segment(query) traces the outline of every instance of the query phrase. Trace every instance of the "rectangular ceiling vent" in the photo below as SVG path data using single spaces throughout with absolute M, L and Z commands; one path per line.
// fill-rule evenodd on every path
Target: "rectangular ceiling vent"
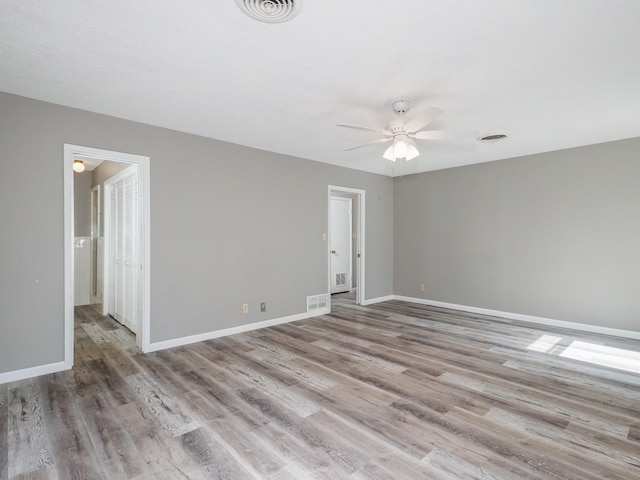
M 328 305 L 328 294 L 319 294 L 321 295 L 307 296 L 307 312 L 314 311 L 314 310 L 326 308 Z

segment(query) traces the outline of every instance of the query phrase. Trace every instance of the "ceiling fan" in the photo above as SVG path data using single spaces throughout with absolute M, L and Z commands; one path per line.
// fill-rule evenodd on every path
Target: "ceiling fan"
M 470 134 L 466 132 L 457 132 L 441 130 L 421 130 L 443 113 L 442 109 L 434 107 L 429 107 L 407 121 L 404 116 L 410 108 L 410 103 L 404 99 L 393 102 L 392 107 L 397 117 L 388 122 L 385 129 L 381 129 L 342 124 L 336 126 L 373 132 L 384 135 L 384 137 L 367 143 L 346 149 L 348 151 L 380 143 L 393 142 L 383 154 L 384 158 L 394 162 L 398 159 L 404 158 L 408 161 L 416 157 L 420 154 L 413 139 L 424 140 L 443 140 L 467 138 Z

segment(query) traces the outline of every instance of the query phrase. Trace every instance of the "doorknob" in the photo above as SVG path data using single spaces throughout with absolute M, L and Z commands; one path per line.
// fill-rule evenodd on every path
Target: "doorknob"
M 335 250 L 331 250 L 331 254 L 336 254 L 336 251 Z

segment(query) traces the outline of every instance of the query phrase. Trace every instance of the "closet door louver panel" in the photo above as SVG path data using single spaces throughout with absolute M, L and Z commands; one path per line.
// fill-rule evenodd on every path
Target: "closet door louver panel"
M 123 323 L 135 333 L 138 322 L 138 296 L 139 281 L 138 283 L 140 265 L 139 260 L 139 234 L 138 201 L 138 174 L 128 177 L 124 180 L 123 191 L 125 211 L 123 217 L 123 290 L 122 294 L 123 298 Z
M 124 187 L 123 182 L 116 183 L 116 209 L 117 225 L 116 248 L 115 291 L 115 310 L 116 318 L 122 323 L 124 323 L 124 311 L 123 293 L 125 288 L 124 281 L 124 263 L 123 259 L 124 249 L 124 221 L 126 209 L 124 194 Z
M 116 254 L 117 224 L 117 213 L 116 190 L 115 186 L 112 186 L 109 193 L 109 199 L 110 205 L 109 210 L 110 220 L 109 224 L 108 253 L 108 261 L 107 280 L 109 295 L 105 300 L 107 303 L 107 312 L 115 318 L 115 276 Z
M 111 201 L 110 242 L 110 259 L 109 286 L 111 293 L 109 297 L 108 311 L 117 320 L 136 333 L 140 309 L 139 301 L 140 297 L 139 290 L 140 267 L 139 254 L 140 227 L 139 222 L 139 181 L 137 171 L 112 185 L 110 197 Z

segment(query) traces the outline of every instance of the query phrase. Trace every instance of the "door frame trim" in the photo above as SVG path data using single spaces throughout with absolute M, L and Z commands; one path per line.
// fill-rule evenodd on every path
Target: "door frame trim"
M 150 343 L 150 157 L 64 143 L 63 153 L 64 226 L 64 364 L 66 369 L 73 368 L 74 332 L 74 270 L 73 249 L 74 227 L 74 180 L 72 166 L 74 157 L 79 156 L 119 162 L 134 163 L 139 165 L 140 196 L 141 230 L 143 237 L 140 242 L 142 267 L 142 301 L 141 324 L 136 339 L 138 345 L 142 352 L 148 352 Z
M 353 262 L 354 258 L 353 245 L 353 235 L 354 231 L 353 226 L 353 198 L 349 196 L 340 196 L 332 195 L 330 199 L 330 204 L 335 201 L 347 203 L 349 208 L 349 248 L 348 271 L 349 275 L 347 280 L 348 284 L 348 292 L 352 292 L 354 290 L 353 283 Z M 333 291 L 337 285 L 334 286 L 335 273 L 331 270 L 332 257 L 330 255 L 330 293 L 334 293 Z M 333 225 L 331 225 L 331 232 L 333 235 Z M 330 247 L 333 245 L 330 241 Z M 359 238 L 356 234 L 356 239 Z M 356 253 L 356 259 L 357 257 L 357 251 Z M 356 273 L 356 279 L 357 277 L 357 271 Z
M 365 301 L 365 266 L 366 262 L 365 251 L 365 240 L 366 234 L 365 225 L 366 191 L 361 189 L 332 185 L 328 185 L 327 206 L 327 223 L 328 232 L 326 248 L 327 260 L 327 283 L 328 305 L 329 310 L 331 310 L 331 227 L 331 200 L 332 192 L 352 194 L 358 198 L 357 207 L 357 221 L 356 230 L 358 251 L 354 252 L 354 256 L 360 253 L 360 257 L 357 268 L 357 275 L 356 304 L 362 305 Z

